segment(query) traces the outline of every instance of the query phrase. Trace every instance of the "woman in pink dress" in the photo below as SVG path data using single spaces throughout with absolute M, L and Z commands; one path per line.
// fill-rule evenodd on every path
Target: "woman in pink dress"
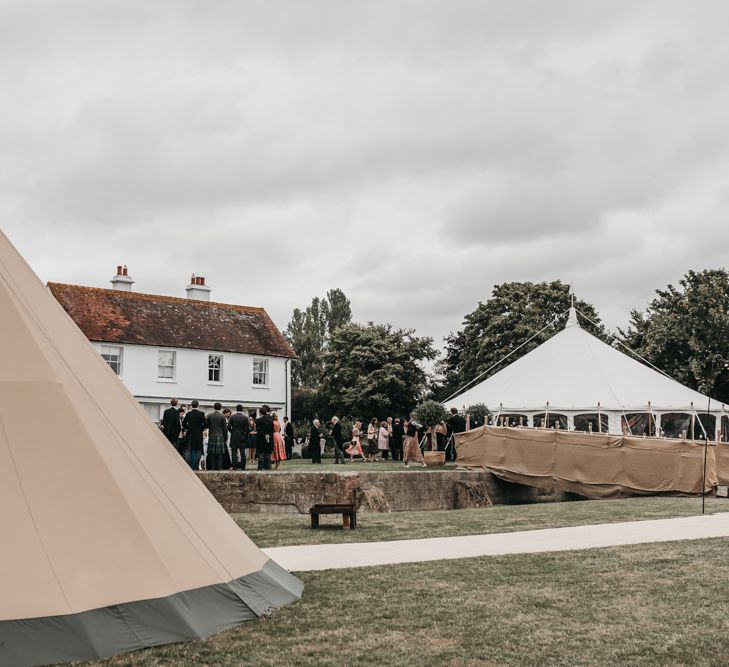
M 378 433 L 378 441 L 377 445 L 381 458 L 381 460 L 385 460 L 387 457 L 387 453 L 389 450 L 389 436 L 388 425 L 387 421 L 382 421 Z
M 346 449 L 346 453 L 350 456 L 350 461 L 353 461 L 354 456 L 360 455 L 362 458 L 363 463 L 366 458 L 361 446 L 361 434 L 362 423 L 361 421 L 357 421 L 354 426 L 352 432 L 351 442 L 350 446 Z
M 273 413 L 274 428 L 273 443 L 273 451 L 271 459 L 275 464 L 274 469 L 278 469 L 281 461 L 286 460 L 286 455 L 285 442 L 281 434 L 281 426 L 276 413 Z

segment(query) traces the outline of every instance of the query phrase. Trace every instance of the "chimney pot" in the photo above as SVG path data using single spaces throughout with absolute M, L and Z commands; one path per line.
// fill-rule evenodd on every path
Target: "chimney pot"
M 118 265 L 117 268 L 116 274 L 111 281 L 113 289 L 119 291 L 131 291 L 134 281 L 128 274 L 128 270 L 126 265 Z
M 210 296 L 211 288 L 206 285 L 204 276 L 197 276 L 192 273 L 190 284 L 186 289 L 187 297 L 193 300 L 210 301 Z

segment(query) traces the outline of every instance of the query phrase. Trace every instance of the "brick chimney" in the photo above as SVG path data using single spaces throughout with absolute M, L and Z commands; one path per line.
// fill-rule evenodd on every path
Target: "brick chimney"
M 190 284 L 186 287 L 187 298 L 189 299 L 205 301 L 210 301 L 210 296 L 211 288 L 205 284 L 205 277 L 197 276 L 194 273 L 191 277 Z
M 114 290 L 124 291 L 131 292 L 134 281 L 128 274 L 128 270 L 126 265 L 122 266 L 120 264 L 117 268 L 117 273 L 110 281 Z

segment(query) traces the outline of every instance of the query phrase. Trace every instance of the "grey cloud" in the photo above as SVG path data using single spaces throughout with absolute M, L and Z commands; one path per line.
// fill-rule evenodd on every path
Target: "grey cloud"
M 282 327 L 294 308 L 338 285 L 350 296 L 358 320 L 391 321 L 439 339 L 505 280 L 572 280 L 581 296 L 595 303 L 611 326 L 622 323 L 631 307 L 645 303 L 655 288 L 677 280 L 684 270 L 723 263 L 729 154 L 725 132 L 729 51 L 724 33 L 729 10 L 723 2 L 499 2 L 423 0 L 400 2 L 141 2 L 7 2 L 0 9 L 0 81 L 4 102 L 0 116 L 0 223 L 44 279 L 105 285 L 117 262 L 130 264 L 140 290 L 180 295 L 191 272 L 207 274 L 218 299 L 266 306 Z

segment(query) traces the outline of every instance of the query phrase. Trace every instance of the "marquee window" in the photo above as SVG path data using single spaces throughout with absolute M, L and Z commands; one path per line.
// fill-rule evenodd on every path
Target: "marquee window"
M 264 386 L 268 385 L 268 359 L 253 359 L 253 385 L 258 386 Z
M 103 345 L 102 344 L 100 352 L 101 356 L 118 376 L 122 376 L 123 348 L 115 346 Z
M 161 379 L 170 380 L 175 378 L 176 362 L 176 352 L 167 350 L 158 350 L 158 378 Z
M 635 436 L 649 436 L 651 437 L 656 435 L 655 421 L 654 416 L 650 413 L 631 413 L 621 415 L 621 425 L 623 433 Z
M 210 354 L 208 364 L 208 381 L 212 383 L 222 383 L 223 355 L 217 354 Z
M 600 413 L 585 413 L 587 414 L 575 415 L 574 418 L 574 429 L 578 431 L 598 433 L 609 433 L 609 420 L 608 415 Z
M 539 413 L 533 416 L 533 420 L 534 426 L 538 428 L 548 428 L 553 429 L 557 428 L 557 424 L 559 424 L 559 428 L 563 430 L 568 429 L 568 419 L 566 415 L 558 413 L 553 413 Z

